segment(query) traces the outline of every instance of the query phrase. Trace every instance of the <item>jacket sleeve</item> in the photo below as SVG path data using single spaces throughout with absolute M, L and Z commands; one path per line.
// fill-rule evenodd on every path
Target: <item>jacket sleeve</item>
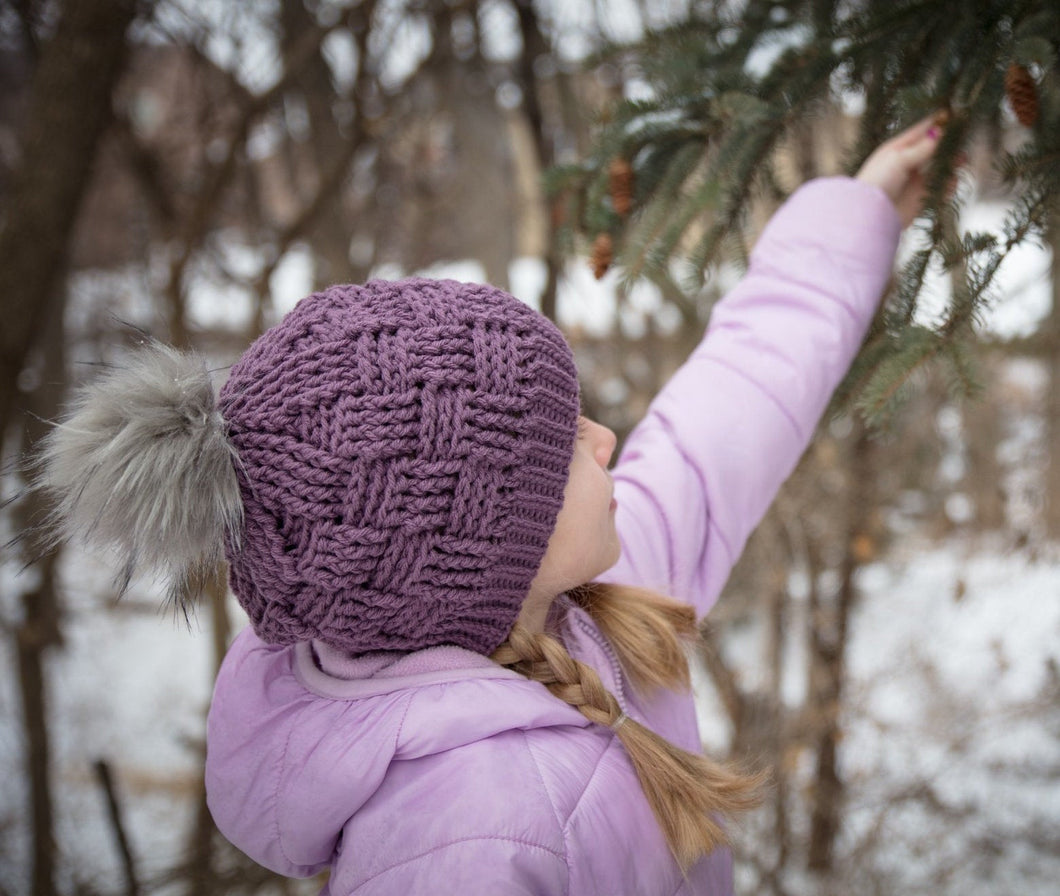
M 466 839 L 445 845 L 393 866 L 365 881 L 352 890 L 343 890 L 336 880 L 329 889 L 330 896 L 392 896 L 434 896 L 439 893 L 453 893 L 462 896 L 539 896 L 545 894 L 560 896 L 568 893 L 568 874 L 565 858 L 543 847 L 501 836 Z
M 713 605 L 748 537 L 805 450 L 833 392 L 859 348 L 891 272 L 901 226 L 893 205 L 881 190 L 849 178 L 827 178 L 806 183 L 776 213 L 754 247 L 747 276 L 714 309 L 706 337 L 652 403 L 645 418 L 631 434 L 615 468 L 616 522 L 624 550 L 618 564 L 604 578 L 609 581 L 643 585 L 693 603 L 702 615 Z

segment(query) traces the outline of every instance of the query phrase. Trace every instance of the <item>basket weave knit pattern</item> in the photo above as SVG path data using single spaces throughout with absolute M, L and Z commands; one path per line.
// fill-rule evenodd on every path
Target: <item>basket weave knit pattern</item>
M 570 348 L 552 322 L 505 293 L 490 286 L 420 279 L 334 287 L 308 297 L 244 353 L 221 392 L 220 404 L 236 454 L 246 522 L 239 544 L 228 545 L 231 585 L 261 639 L 278 645 L 316 638 L 354 655 L 381 650 L 408 651 L 447 643 L 488 654 L 507 637 L 543 556 L 560 507 L 577 430 L 578 383 Z

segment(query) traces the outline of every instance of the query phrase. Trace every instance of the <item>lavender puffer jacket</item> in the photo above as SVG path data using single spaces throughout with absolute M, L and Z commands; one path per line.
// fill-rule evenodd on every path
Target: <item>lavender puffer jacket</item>
M 550 894 L 576 896 L 728 894 L 733 890 L 730 853 L 719 849 L 682 875 L 665 844 L 621 745 L 611 731 L 594 725 L 541 687 L 468 651 L 450 647 L 349 659 L 319 643 L 272 648 L 247 629 L 236 639 L 219 674 L 209 719 L 206 779 L 210 809 L 223 833 L 256 861 L 287 876 L 309 876 L 331 867 L 325 891 L 333 896 Z M 882 192 L 850 179 L 833 178 L 808 183 L 777 213 L 758 242 L 745 280 L 715 309 L 707 337 L 653 403 L 647 417 L 631 436 L 614 472 L 623 555 L 607 580 L 652 587 L 709 610 L 752 529 L 805 449 L 826 403 L 862 339 L 892 266 L 900 228 L 895 210 Z M 572 654 L 595 667 L 628 714 L 690 750 L 699 746 L 693 702 L 688 694 L 657 693 L 645 698 L 632 692 L 608 644 L 585 613 L 568 605 L 562 635 Z

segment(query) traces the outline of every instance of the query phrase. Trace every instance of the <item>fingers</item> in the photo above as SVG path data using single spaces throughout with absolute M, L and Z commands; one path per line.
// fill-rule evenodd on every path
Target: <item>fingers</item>
M 950 118 L 950 113 L 945 109 L 941 109 L 931 115 L 924 118 L 896 135 L 881 145 L 888 146 L 894 149 L 904 149 L 919 143 L 926 137 L 935 140 L 939 139 Z
M 927 128 L 922 127 L 923 121 L 915 127 L 917 133 L 906 142 L 898 153 L 902 165 L 908 170 L 919 169 L 929 160 L 937 148 L 941 130 L 933 121 L 929 120 Z
M 925 118 L 901 132 L 883 145 L 895 154 L 899 166 L 908 173 L 922 169 L 936 150 L 943 127 L 948 120 L 948 113 L 943 109 Z
M 942 117 L 942 113 L 934 113 L 901 132 L 891 139 L 895 148 L 903 148 L 917 143 L 934 131 L 934 139 L 941 135 L 941 126 L 945 123 Z
M 948 116 L 943 110 L 925 118 L 881 144 L 865 161 L 857 175 L 858 179 L 881 188 L 894 203 L 903 225 L 907 227 L 922 209 L 925 195 L 925 168 L 938 147 Z

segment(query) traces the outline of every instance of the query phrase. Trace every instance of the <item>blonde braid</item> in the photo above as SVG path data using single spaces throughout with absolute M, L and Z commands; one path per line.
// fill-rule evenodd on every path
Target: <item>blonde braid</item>
M 629 717 L 592 668 L 573 658 L 558 639 L 545 633 L 532 632 L 517 624 L 507 639 L 492 655 L 493 660 L 545 685 L 557 697 L 577 709 L 590 721 L 612 728 L 623 745 L 636 772 L 643 791 L 676 860 L 686 869 L 701 857 L 729 840 L 718 818 L 748 810 L 759 803 L 765 775 L 748 776 L 706 757 L 685 751 Z M 660 604 L 652 601 L 642 604 L 642 611 L 623 609 L 623 614 L 642 612 L 656 615 L 646 627 L 657 634 L 660 630 L 660 620 L 672 613 L 672 602 L 661 597 Z M 644 653 L 625 644 L 618 652 L 622 657 Z M 607 588 L 594 594 L 594 602 L 609 600 Z M 671 629 L 672 641 L 679 642 L 678 630 Z
M 555 696 L 577 709 L 591 721 L 607 726 L 615 724 L 623 712 L 617 700 L 605 687 L 596 672 L 590 667 L 573 658 L 558 639 L 543 633 L 533 633 L 521 625 L 515 625 L 507 641 L 491 655 L 495 661 L 545 685 Z

